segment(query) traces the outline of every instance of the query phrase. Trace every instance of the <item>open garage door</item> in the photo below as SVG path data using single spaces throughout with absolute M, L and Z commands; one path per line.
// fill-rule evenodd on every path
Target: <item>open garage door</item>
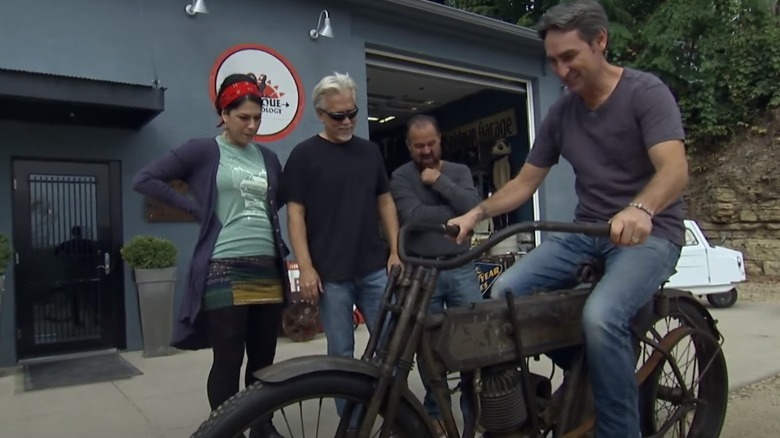
M 422 113 L 436 116 L 442 132 L 442 154 L 444 159 L 465 164 L 471 168 L 475 183 L 484 198 L 489 196 L 517 172 L 524 161 L 532 144 L 535 131 L 529 84 L 522 80 L 490 72 L 483 72 L 417 59 L 395 54 L 368 49 L 366 53 L 368 112 L 370 139 L 381 146 L 389 173 L 410 159 L 405 142 L 405 122 L 415 114 Z M 530 203 L 509 214 L 494 219 L 494 228 L 498 229 L 508 224 L 539 219 L 539 201 L 537 192 Z M 540 242 L 540 233 L 526 238 L 532 246 Z

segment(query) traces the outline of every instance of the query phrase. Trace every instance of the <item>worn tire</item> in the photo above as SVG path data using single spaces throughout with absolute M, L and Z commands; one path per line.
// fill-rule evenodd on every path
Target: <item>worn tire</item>
M 350 398 L 367 404 L 374 392 L 374 380 L 364 375 L 344 372 L 330 372 L 313 375 L 309 375 L 288 381 L 282 384 L 265 384 L 258 382 L 239 392 L 217 408 L 192 436 L 194 438 L 214 438 L 243 437 L 242 433 L 250 427 L 252 423 L 265 414 L 272 413 L 278 409 L 298 401 L 328 396 L 335 398 Z M 400 400 L 395 419 L 396 426 L 402 437 L 409 438 L 431 438 L 428 427 L 425 422 L 407 402 Z

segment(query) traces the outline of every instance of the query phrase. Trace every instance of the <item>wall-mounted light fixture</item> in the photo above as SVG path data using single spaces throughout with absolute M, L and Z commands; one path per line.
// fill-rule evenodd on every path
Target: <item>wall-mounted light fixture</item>
M 334 37 L 330 19 L 329 14 L 327 10 L 322 10 L 319 15 L 318 20 L 317 28 L 309 30 L 309 34 L 312 39 L 316 39 L 320 36 L 322 36 L 330 38 Z
M 189 4 L 184 7 L 186 12 L 189 16 L 194 16 L 197 14 L 208 14 L 208 10 L 204 0 L 191 0 L 193 1 Z

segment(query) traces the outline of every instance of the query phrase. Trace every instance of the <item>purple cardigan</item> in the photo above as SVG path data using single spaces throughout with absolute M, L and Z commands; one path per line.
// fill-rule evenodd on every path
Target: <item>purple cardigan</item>
M 135 191 L 154 198 L 191 214 L 200 225 L 199 235 L 190 261 L 185 292 L 180 309 L 180 313 L 174 326 L 171 345 L 179 349 L 196 350 L 210 347 L 203 325 L 203 319 L 199 317 L 210 258 L 222 225 L 215 212 L 217 195 L 216 190 L 216 178 L 220 156 L 217 141 L 213 137 L 190 140 L 141 169 L 133 179 L 132 186 Z M 282 167 L 276 153 L 263 145 L 256 145 L 264 156 L 268 177 L 268 196 L 280 271 L 284 274 L 283 279 L 285 302 L 289 302 L 290 294 L 285 259 L 290 252 L 281 236 L 278 211 L 283 205 L 278 188 Z M 188 184 L 190 192 L 195 199 L 179 194 L 166 182 L 181 180 Z

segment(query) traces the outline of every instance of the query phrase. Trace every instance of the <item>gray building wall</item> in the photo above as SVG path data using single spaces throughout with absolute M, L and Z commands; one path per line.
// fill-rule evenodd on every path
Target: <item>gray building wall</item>
M 529 55 L 488 41 L 468 40 L 468 36 L 445 30 L 352 12 L 338 2 L 308 1 L 222 0 L 207 3 L 211 14 L 188 17 L 183 10 L 187 1 L 141 0 L 142 12 L 137 2 L 90 0 L 31 2 L 27 0 L 4 0 L 0 28 L 0 67 L 5 68 L 149 84 L 157 77 L 166 91 L 166 110 L 140 132 L 0 121 L 0 130 L 5 136 L 0 142 L 0 174 L 9 175 L 11 158 L 16 156 L 73 159 L 121 160 L 124 240 L 145 232 L 170 238 L 179 246 L 177 308 L 197 230 L 194 224 L 147 224 L 143 218 L 143 198 L 130 189 L 130 179 L 141 166 L 191 137 L 217 135 L 216 115 L 208 93 L 210 69 L 221 53 L 232 46 L 248 43 L 264 44 L 283 54 L 293 65 L 303 80 L 306 102 L 303 117 L 295 132 L 280 141 L 269 143 L 284 163 L 293 145 L 319 131 L 320 126 L 310 105 L 310 91 L 321 77 L 334 71 L 348 72 L 361 84 L 365 84 L 365 45 L 410 53 L 422 58 L 435 58 L 477 68 L 483 67 L 532 80 L 536 125 L 560 92 L 559 80 L 544 70 L 542 49 Z M 541 207 L 543 218 L 564 219 L 571 216 L 573 195 L 571 171 L 563 166 L 553 171 L 543 189 Z M 15 364 L 13 267 L 9 265 L 2 300 L 0 335 L 0 366 Z M 136 296 L 130 273 L 126 270 L 125 285 L 128 349 L 141 349 L 141 335 Z M 0 232 L 12 234 L 10 177 L 0 178 Z M 312 41 L 308 34 L 323 7 L 329 9 L 336 38 Z M 367 137 L 368 123 L 362 118 L 356 133 Z M 361 85 L 358 104 L 366 108 L 366 89 Z

